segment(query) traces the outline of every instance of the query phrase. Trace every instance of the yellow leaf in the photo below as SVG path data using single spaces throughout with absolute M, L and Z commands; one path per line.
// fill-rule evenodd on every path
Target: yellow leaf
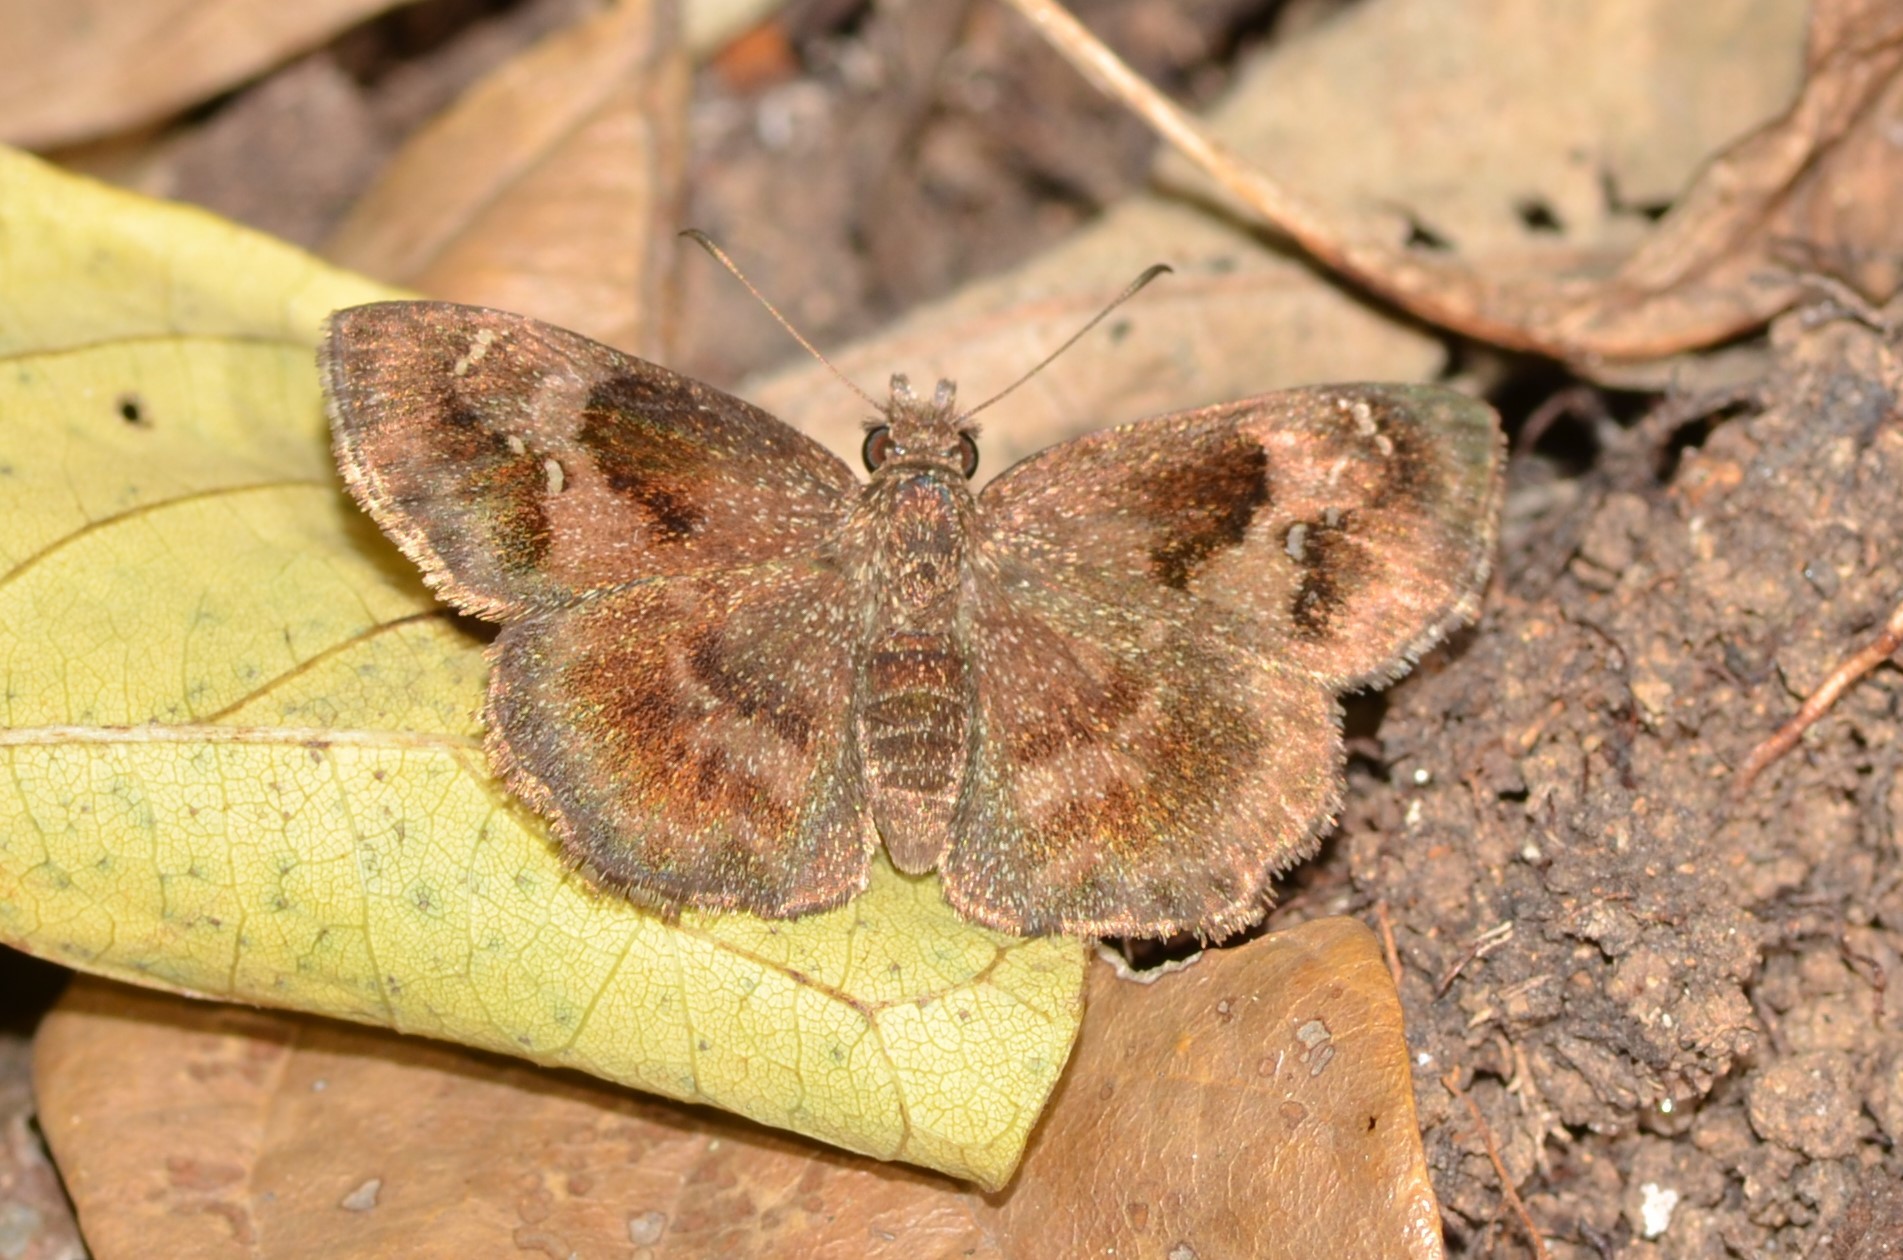
M 1083 954 L 1077 941 L 1006 938 L 956 920 L 933 883 L 877 867 L 871 890 L 847 908 L 788 924 L 689 913 L 673 926 L 593 889 L 562 865 L 541 824 L 489 778 L 475 720 L 485 675 L 479 639 L 432 600 L 413 570 L 345 500 L 331 466 L 311 352 L 323 314 L 388 292 L 207 215 L 104 189 L 0 150 L 0 228 L 8 301 L 0 310 L 0 679 L 0 940 L 74 967 L 158 988 L 336 1015 L 583 1070 L 643 1090 L 704 1102 L 862 1152 L 923 1164 L 994 1187 L 1007 1179 L 1066 1057 L 1079 1020 Z

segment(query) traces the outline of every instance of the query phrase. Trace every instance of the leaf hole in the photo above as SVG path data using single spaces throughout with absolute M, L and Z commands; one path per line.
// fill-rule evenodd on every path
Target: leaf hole
M 1655 200 L 1628 200 L 1620 189 L 1616 178 L 1611 171 L 1602 169 L 1600 176 L 1600 186 L 1606 208 L 1613 214 L 1635 216 L 1653 223 L 1662 220 L 1671 208 L 1672 203 L 1669 199 Z
M 1542 198 L 1535 196 L 1521 199 L 1515 205 L 1514 210 L 1522 225 L 1534 234 L 1563 235 L 1565 231 L 1563 223 L 1550 203 Z
M 1406 248 L 1438 253 L 1447 253 L 1453 251 L 1450 239 L 1437 231 L 1416 216 L 1409 214 L 1408 219 L 1409 230 L 1405 242 Z
M 145 428 L 152 428 L 153 421 L 142 399 L 137 393 L 128 391 L 119 395 L 115 403 L 115 410 L 123 422 L 136 427 Z

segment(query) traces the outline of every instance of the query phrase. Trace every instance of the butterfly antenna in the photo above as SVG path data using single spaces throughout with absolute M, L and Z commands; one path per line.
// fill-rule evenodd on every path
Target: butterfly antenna
M 834 366 L 752 283 L 723 249 L 701 230 L 689 228 L 678 234 L 695 242 L 721 263 L 800 345 L 849 389 L 863 399 L 875 412 L 882 410 L 882 405 Z
M 1009 386 L 966 412 L 960 419 L 969 420 L 1015 391 L 1072 347 L 1116 309 L 1161 275 L 1173 272 L 1173 268 L 1164 264 L 1156 264 L 1147 268 L 1100 311 L 1068 339 Z

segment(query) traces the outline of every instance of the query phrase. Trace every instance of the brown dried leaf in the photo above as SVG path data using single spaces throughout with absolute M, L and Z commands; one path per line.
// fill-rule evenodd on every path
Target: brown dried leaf
M 1570 100 L 1565 93 L 1515 91 L 1497 72 L 1465 92 L 1474 128 L 1503 140 L 1528 130 L 1527 162 L 1535 171 L 1559 158 L 1576 166 L 1571 198 L 1494 193 L 1494 209 L 1519 208 L 1523 235 L 1569 230 L 1568 207 L 1587 209 L 1585 239 L 1521 250 L 1500 247 L 1501 233 L 1482 230 L 1469 242 L 1436 220 L 1436 203 L 1458 211 L 1462 198 L 1444 193 L 1411 200 L 1397 183 L 1345 189 L 1384 201 L 1381 210 L 1330 205 L 1328 194 L 1284 177 L 1283 153 L 1257 143 L 1263 128 L 1247 127 L 1232 151 L 1155 96 L 1043 0 L 1011 0 L 1054 36 L 1080 66 L 1133 101 L 1231 195 L 1290 236 L 1327 265 L 1426 319 L 1499 344 L 1585 361 L 1652 358 L 1736 336 L 1789 305 L 1804 289 L 1792 266 L 1846 268 L 1861 286 L 1892 286 L 1901 230 L 1887 209 L 1903 191 L 1903 153 L 1888 139 L 1903 90 L 1903 13 L 1873 0 L 1821 0 L 1814 15 L 1807 78 L 1789 109 L 1712 160 L 1672 212 L 1633 249 L 1619 248 L 1612 215 L 1638 216 L 1607 155 L 1626 126 L 1603 133 L 1571 127 L 1574 143 L 1559 147 L 1521 121 L 1543 101 Z M 1709 70 L 1731 54 L 1730 33 L 1751 28 L 1752 0 L 1691 8 L 1641 0 L 1595 9 L 1591 26 L 1574 10 L 1553 10 L 1562 37 L 1530 41 L 1519 23 L 1480 20 L 1515 7 L 1506 0 L 1394 0 L 1356 10 L 1358 18 L 1403 41 L 1438 16 L 1458 23 L 1435 22 L 1437 47 L 1481 43 L 1489 66 L 1522 65 L 1526 48 L 1553 48 L 1550 81 L 1575 81 L 1574 66 L 1618 66 L 1620 87 L 1654 78 L 1627 65 L 1633 47 L 1669 46 L 1658 34 L 1695 13 L 1705 32 L 1689 41 Z M 1451 188 L 1472 183 L 1471 154 L 1440 144 L 1448 106 L 1443 99 L 1413 111 L 1435 134 L 1421 161 Z M 1357 64 L 1330 76 L 1329 93 L 1351 79 L 1377 99 L 1384 123 L 1374 134 L 1407 137 L 1395 82 L 1412 82 L 1404 70 L 1390 78 Z M 1671 108 L 1681 94 L 1661 91 L 1654 130 L 1675 131 Z M 1523 179 L 1522 167 L 1490 151 L 1485 168 Z M 1294 113 L 1308 131 L 1326 109 Z M 1417 234 L 1440 246 L 1412 249 Z
M 1072 1061 L 997 1218 L 1006 1236 L 1028 1245 L 1062 1220 L 1069 1255 L 1162 1255 L 1297 1257 L 1439 1257 L 1439 1215 L 1422 1156 L 1399 999 L 1374 935 L 1353 918 L 1330 918 L 1271 935 L 1244 947 L 1209 953 L 1184 972 L 1147 987 L 1119 981 L 1105 968 L 1092 969 L 1088 1014 Z
M 1661 0 L 1611 0 L 1584 8 L 1493 0 L 1375 0 L 1270 51 L 1245 68 L 1231 94 L 1209 118 L 1209 130 L 1233 150 L 1318 204 L 1343 231 L 1400 247 L 1416 228 L 1448 241 L 1475 270 L 1531 265 L 1545 271 L 1612 265 L 1642 239 L 1650 225 L 1636 207 L 1669 201 L 1713 152 L 1786 108 L 1800 85 L 1804 0 L 1717 0 L 1693 6 Z M 1162 165 L 1171 184 L 1187 178 L 1187 163 L 1172 157 Z
M 80 978 L 42 1029 L 36 1066 L 44 1121 L 97 1260 L 155 1256 L 308 1258 L 379 1255 L 454 1258 L 541 1251 L 554 1256 L 622 1254 L 631 1242 L 658 1255 L 915 1257 L 958 1252 L 982 1239 L 953 1184 L 912 1169 L 841 1155 L 715 1112 L 673 1106 L 595 1082 L 415 1038 L 307 1017 L 214 1006 Z M 815 1244 L 825 1237 L 866 1244 L 828 1253 Z
M 1903 12 L 1863 0 L 1820 0 L 1814 13 L 1807 79 L 1797 100 L 1783 116 L 1718 155 L 1654 232 L 1610 277 L 1581 293 L 1561 284 L 1549 293 L 1518 294 L 1512 282 L 1496 281 L 1502 312 L 1524 303 L 1523 324 L 1542 347 L 1571 357 L 1648 358 L 1715 344 L 1758 326 L 1805 294 L 1803 271 L 1834 272 L 1880 303 L 1896 289 L 1896 259 L 1903 256 L 1903 227 L 1892 209 L 1903 194 L 1903 153 L 1893 136 L 1903 110 Z
M 1644 215 L 1612 203 L 1669 197 L 1707 153 L 1779 110 L 1797 87 L 1800 0 L 1728 0 L 1708 7 L 1639 0 L 1595 7 L 1583 30 L 1581 12 L 1500 0 L 1377 0 L 1269 51 L 1209 118 L 1209 129 L 1318 199 L 1332 228 L 1374 241 L 1401 266 L 1424 267 L 1441 256 L 1401 248 L 1415 221 L 1456 243 L 1477 271 L 1507 275 L 1615 265 L 1650 228 Z M 989 417 L 982 478 L 1054 440 L 1148 414 L 1322 380 L 1431 378 L 1445 366 L 1440 344 L 1203 206 L 1191 195 L 1134 197 L 1065 244 L 1008 275 L 975 284 L 834 357 L 848 376 L 874 387 L 892 370 L 953 377 L 973 403 L 1001 388 L 1081 325 L 1148 263 L 1166 261 L 1178 269 L 1115 316 L 1119 335 L 1087 337 Z M 802 362 L 742 390 L 856 460 L 860 417 L 824 370 Z M 1548 206 L 1564 226 L 1559 233 L 1528 226 L 1521 204 Z M 1435 57 L 1420 56 L 1422 30 L 1434 31 Z M 1637 93 L 1634 81 L 1672 85 Z M 1182 162 L 1164 169 L 1180 185 Z
M 147 0 L 0 0 L 0 140 L 30 148 L 67 144 L 166 118 L 323 42 L 366 17 L 394 6 L 395 0 L 196 0 L 183 4 L 155 4 Z
M 654 1256 L 1000 1257 L 1045 1254 L 1256 1256 L 1438 1257 L 1438 1221 L 1421 1154 L 1398 1004 L 1374 938 L 1357 922 L 1316 921 L 1204 959 L 1155 985 L 1130 984 L 1097 967 L 1091 1013 L 1071 1069 L 1013 1187 L 988 1198 L 928 1174 L 833 1152 L 714 1113 L 656 1103 L 601 1084 L 420 1040 L 303 1017 L 233 1011 L 81 979 L 41 1033 L 37 1066 L 44 1120 L 99 1260 L 158 1254 L 294 1258 L 363 1253 L 450 1257 L 525 1249 L 567 1256 L 646 1246 Z
M 538 316 L 627 350 L 656 354 L 682 162 L 687 72 L 663 5 L 631 1 L 552 36 L 488 77 L 409 143 L 330 240 L 325 252 L 342 265 L 446 299 L 474 302 Z

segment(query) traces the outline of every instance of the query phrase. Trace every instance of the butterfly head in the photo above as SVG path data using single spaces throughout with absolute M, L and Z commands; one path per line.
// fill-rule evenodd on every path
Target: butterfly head
M 862 455 L 868 471 L 877 474 L 886 467 L 913 469 L 938 468 L 953 471 L 967 480 L 974 476 L 978 467 L 977 426 L 955 408 L 955 383 L 941 379 L 930 401 L 917 396 L 905 375 L 893 375 L 890 399 L 880 416 L 868 423 Z

